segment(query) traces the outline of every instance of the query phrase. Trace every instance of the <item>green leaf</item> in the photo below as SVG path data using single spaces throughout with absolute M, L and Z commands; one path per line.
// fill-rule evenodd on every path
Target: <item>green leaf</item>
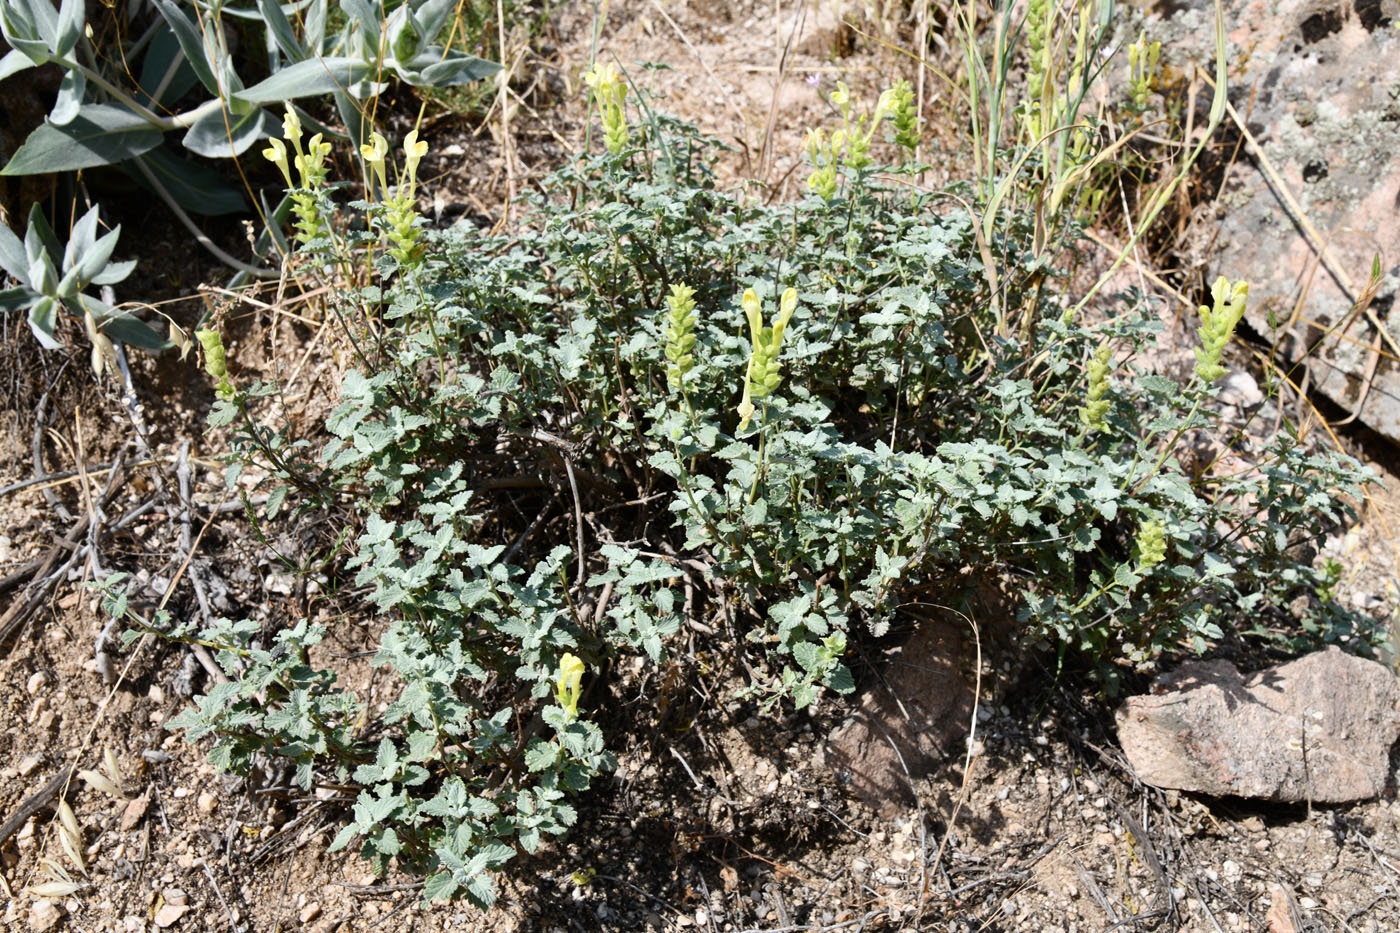
M 151 109 L 174 109 L 175 105 L 199 80 L 182 51 L 175 35 L 168 31 L 158 31 L 147 47 L 138 83 L 139 91 L 133 95 L 142 103 Z
M 82 71 L 74 70 L 65 71 L 54 106 L 48 118 L 53 125 L 65 125 L 77 117 L 85 95 L 87 85 L 86 76 Z
M 62 0 L 59 10 L 56 27 L 56 45 L 54 49 L 57 57 L 67 58 L 74 49 L 83 34 L 85 23 L 85 5 L 83 0 Z
M 215 75 L 214 68 L 205 44 L 205 36 L 197 25 L 171 0 L 152 0 L 158 11 L 173 32 L 187 61 L 198 79 L 211 94 L 221 96 L 223 92 Z
M 222 175 L 207 166 L 177 156 L 163 146 L 152 150 L 139 158 L 175 202 L 191 213 L 206 216 L 217 216 L 247 212 L 247 204 L 240 190 L 226 181 Z M 143 172 L 132 171 L 130 177 L 145 188 L 150 186 Z
M 226 109 L 214 110 L 204 115 L 191 126 L 182 139 L 183 145 L 192 152 L 210 158 L 231 158 L 241 155 L 261 139 L 281 134 L 279 120 L 261 107 L 253 107 L 240 117 Z
M 169 340 L 161 335 L 152 327 L 128 312 L 119 312 L 98 322 L 102 332 L 111 339 L 133 346 L 152 351 L 162 351 L 172 346 Z
M 53 5 L 46 0 L 9 0 L 9 2 L 0 2 L 0 28 L 5 39 L 12 48 L 23 52 L 36 66 L 51 60 L 57 37 L 57 18 Z
M 853 674 L 847 666 L 841 663 L 836 663 L 827 674 L 824 682 L 829 689 L 841 694 L 848 694 L 854 691 L 855 685 Z
M 298 62 L 307 58 L 308 51 L 297 38 L 296 34 L 279 0 L 258 0 L 257 7 L 269 35 L 283 56 L 290 62 Z
M 238 99 L 255 104 L 278 103 L 306 96 L 317 96 L 342 91 L 370 76 L 370 66 L 363 61 L 344 57 L 327 57 L 310 59 L 290 65 L 261 82 L 236 94 Z
M 31 306 L 28 319 L 32 331 L 43 347 L 47 349 L 59 349 L 64 345 L 55 337 L 57 300 L 48 296 L 42 296 Z
M 145 153 L 160 145 L 162 133 L 139 116 L 121 108 L 107 105 L 92 104 L 84 106 L 70 123 L 62 126 L 46 123 L 34 130 L 0 173 L 4 175 L 50 174 L 113 164 Z
M 13 75 L 36 66 L 20 49 L 13 49 L 0 58 L 0 82 Z
M 437 87 L 460 86 L 493 75 L 502 69 L 500 64 L 453 51 L 445 58 L 425 67 L 415 76 L 404 75 L 408 81 L 416 86 Z
M 458 890 L 459 886 L 451 871 L 438 871 L 428 876 L 424 881 L 423 896 L 424 901 L 444 900 L 448 899 Z
M 16 235 L 6 226 L 0 223 L 0 269 L 18 282 L 28 282 L 28 261 L 24 246 Z

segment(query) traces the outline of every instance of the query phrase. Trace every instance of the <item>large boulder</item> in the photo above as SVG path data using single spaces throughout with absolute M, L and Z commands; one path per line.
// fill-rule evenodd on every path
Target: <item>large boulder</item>
M 1224 0 L 1231 101 L 1274 170 L 1272 175 L 1249 145 L 1242 145 L 1202 231 L 1203 278 L 1208 281 L 1219 275 L 1251 281 L 1249 324 L 1267 340 L 1279 342 L 1279 362 L 1299 361 L 1320 341 L 1307 364 L 1312 386 L 1391 440 L 1400 440 L 1400 370 L 1393 363 L 1400 340 L 1400 320 L 1388 316 L 1400 278 L 1400 40 L 1398 0 Z M 1189 0 L 1171 5 L 1167 19 L 1148 25 L 1149 32 L 1164 40 L 1164 62 L 1186 75 L 1193 60 L 1213 75 L 1214 19 L 1210 0 Z M 1382 280 L 1369 310 L 1391 333 L 1381 336 L 1367 314 L 1352 314 L 1353 301 L 1365 289 L 1376 256 L 1380 256 Z M 1227 115 L 1222 160 L 1232 155 L 1239 132 Z M 1310 238 L 1288 203 L 1290 196 L 1317 234 Z M 1325 244 L 1333 263 L 1320 261 L 1318 240 Z
M 1155 681 L 1150 694 L 1129 698 L 1117 714 L 1118 738 L 1137 776 L 1149 785 L 1221 796 L 1234 796 L 1282 802 L 1344 803 L 1377 797 L 1385 790 L 1389 767 L 1389 751 L 1400 733 L 1400 681 L 1384 666 L 1331 648 L 1245 677 L 1228 661 L 1190 662 Z

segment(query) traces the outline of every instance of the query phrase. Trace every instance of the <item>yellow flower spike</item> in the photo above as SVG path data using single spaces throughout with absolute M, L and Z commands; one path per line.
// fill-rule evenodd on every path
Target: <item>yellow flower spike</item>
M 599 99 L 600 104 L 609 101 L 613 98 L 625 96 L 626 88 L 614 63 L 606 63 L 601 65 L 596 65 L 584 74 L 583 79 L 585 83 L 595 94 Z
M 376 131 L 372 133 L 370 143 L 361 145 L 360 150 L 363 157 L 372 164 L 385 162 L 389 147 L 386 138 Z
M 581 692 L 581 679 L 585 669 L 584 662 L 573 654 L 567 652 L 559 660 L 559 673 L 556 680 L 556 699 L 565 713 L 567 719 L 571 721 L 577 717 L 577 707 Z
M 1197 359 L 1196 371 L 1200 378 L 1207 383 L 1214 382 L 1225 375 L 1226 371 L 1220 362 L 1222 355 L 1246 309 L 1249 284 L 1243 280 L 1233 283 L 1221 275 L 1212 285 L 1213 307 L 1202 305 L 1197 309 L 1202 322 L 1198 330 L 1203 345 L 1194 350 Z
M 603 65 L 597 65 L 583 75 L 584 82 L 591 89 L 603 123 L 605 144 L 609 152 L 616 155 L 622 152 L 629 140 L 624 105 L 628 90 L 614 64 L 608 63 Z
M 280 169 L 289 188 L 294 187 L 288 157 L 286 145 L 282 139 L 269 138 L 268 143 L 270 147 L 262 151 L 262 155 Z
M 1135 542 L 1137 546 L 1139 571 L 1144 571 L 1164 561 L 1167 555 L 1167 542 L 1163 523 L 1159 520 L 1150 520 L 1141 525 Z
M 216 387 L 217 394 L 222 398 L 231 398 L 235 393 L 234 387 L 228 377 L 226 350 L 219 332 L 208 328 L 194 331 L 205 357 L 205 369 L 208 374 L 218 380 Z

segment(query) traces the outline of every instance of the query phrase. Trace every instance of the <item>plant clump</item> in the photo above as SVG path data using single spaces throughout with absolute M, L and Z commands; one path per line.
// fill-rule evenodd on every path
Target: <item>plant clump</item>
M 1073 238 L 1037 244 L 1035 216 L 1006 209 L 995 244 L 1001 264 L 993 302 L 976 223 L 942 196 L 898 185 L 916 143 L 905 87 L 887 92 L 867 119 L 840 86 L 841 128 L 808 136 L 814 183 L 799 202 L 768 204 L 718 190 L 711 164 L 720 144 L 646 106 L 629 133 L 622 80 L 607 67 L 590 73 L 605 129 L 601 153 L 583 155 L 543 182 L 518 233 L 491 236 L 465 226 L 431 233 L 409 216 L 419 141 L 406 140 L 399 195 L 389 196 L 386 141 L 366 151 L 374 200 L 338 206 L 323 187 L 298 221 L 319 224 L 299 249 L 308 271 L 373 268 L 370 279 L 337 281 L 333 307 L 357 362 L 319 436 L 297 436 L 261 403 L 276 387 L 231 379 L 216 336 L 199 335 L 220 390 L 210 424 L 232 431 L 228 480 L 269 493 L 263 523 L 299 514 L 342 515 L 355 532 L 347 553 L 322 560 L 357 599 L 358 619 L 338 623 L 225 621 L 203 630 L 134 612 L 113 582 L 106 605 L 139 631 L 210 645 L 227 676 L 171 725 L 210 742 L 217 767 L 243 773 L 264 756 L 288 759 L 301 786 L 350 785 L 357 798 L 334 847 L 355 844 L 378 872 L 393 863 L 425 876 L 424 898 L 495 899 L 494 872 L 576 823 L 574 800 L 615 763 L 607 738 L 621 661 L 661 664 L 691 622 L 746 682 L 747 702 L 805 706 L 855 687 L 848 648 L 940 605 L 978 615 L 987 586 L 1007 594 L 1022 645 L 1081 656 L 1105 687 L 1168 651 L 1199 650 L 1253 620 L 1267 620 L 1327 583 L 1299 551 L 1346 517 L 1345 493 L 1368 478 L 1352 461 L 1281 433 L 1250 469 L 1225 481 L 1184 471 L 1175 446 L 1184 432 L 1219 423 L 1211 383 L 1246 295 L 1226 282 L 1202 323 L 1201 377 L 1184 386 L 1142 368 L 1141 354 L 1161 325 L 1140 294 L 1104 299 L 1103 323 L 1069 315 L 1050 296 L 1072 268 Z M 329 624 L 358 626 L 378 638 L 374 662 L 391 698 L 381 711 L 339 685 L 344 663 L 320 648 Z M 1331 638 L 1350 636 L 1356 620 L 1332 601 L 1310 600 L 1303 624 Z

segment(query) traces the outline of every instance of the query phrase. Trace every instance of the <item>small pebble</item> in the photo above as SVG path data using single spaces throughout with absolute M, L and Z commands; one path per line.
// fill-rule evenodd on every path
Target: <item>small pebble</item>
M 40 756 L 36 755 L 28 755 L 21 759 L 17 765 L 17 769 L 20 776 L 27 776 L 33 773 L 39 766 L 41 762 Z
M 119 826 L 122 831 L 128 831 L 136 827 L 144 816 L 149 805 L 149 796 L 144 795 L 130 801 L 125 808 L 120 819 Z
M 197 807 L 200 812 L 207 815 L 212 813 L 218 806 L 217 798 L 212 793 L 204 792 L 199 795 L 197 799 Z
M 37 694 L 46 684 L 48 680 L 47 674 L 41 670 L 31 675 L 26 682 L 26 690 L 31 696 Z
M 56 927 L 63 915 L 62 909 L 54 900 L 47 898 L 37 898 L 29 911 L 29 925 L 31 930 L 43 933 Z
M 318 902 L 313 902 L 306 905 L 300 912 L 299 916 L 301 924 L 307 924 L 315 920 L 321 914 L 321 907 Z
M 179 905 L 167 903 L 158 910 L 152 921 L 157 928 L 165 929 L 177 923 L 191 908 L 187 905 Z

